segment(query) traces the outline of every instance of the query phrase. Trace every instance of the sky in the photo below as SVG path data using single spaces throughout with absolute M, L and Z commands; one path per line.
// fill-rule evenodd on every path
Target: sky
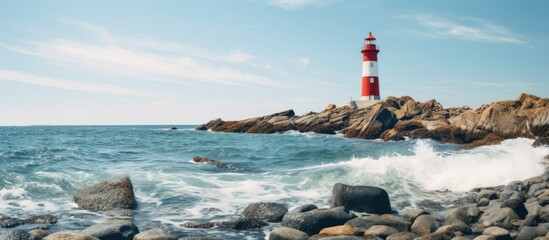
M 549 30 L 548 1 L 472 0 L 455 1 L 439 0 L 406 1 L 382 0 L 231 0 L 87 1 L 53 0 L 47 1 L 3 1 L 0 10 L 0 125 L 106 125 L 129 124 L 201 124 L 213 119 L 236 120 L 292 109 L 298 114 L 323 110 L 330 102 L 340 106 L 360 97 L 362 66 L 361 46 L 368 32 L 372 32 L 381 50 L 378 57 L 381 99 L 390 96 L 410 96 L 419 102 L 435 98 L 445 107 L 468 106 L 475 108 L 494 101 L 515 99 L 523 92 L 549 98 Z

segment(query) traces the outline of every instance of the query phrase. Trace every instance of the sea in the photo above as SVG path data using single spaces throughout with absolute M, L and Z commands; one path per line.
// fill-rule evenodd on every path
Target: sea
M 319 207 L 329 207 L 332 188 L 335 183 L 376 186 L 385 189 L 390 196 L 392 208 L 400 213 L 410 208 L 421 208 L 440 213 L 451 206 L 470 189 L 506 184 L 515 180 L 522 180 L 544 173 L 543 158 L 549 154 L 549 147 L 534 148 L 530 139 L 507 140 L 498 145 L 466 149 L 454 144 L 446 144 L 431 140 L 410 140 L 394 142 L 345 138 L 341 135 L 329 135 L 291 131 L 279 134 L 251 134 L 196 131 L 192 125 L 157 126 L 42 126 L 0 127 L 0 213 L 13 217 L 23 218 L 33 214 L 50 214 L 59 217 L 58 223 L 50 226 L 22 225 L 16 229 L 47 227 L 51 232 L 66 230 L 78 232 L 91 225 L 108 220 L 109 216 L 80 209 L 72 200 L 78 190 L 107 179 L 129 175 L 133 183 L 138 206 L 132 219 L 141 230 L 162 226 L 178 237 L 193 236 L 210 236 L 222 239 L 267 239 L 270 231 L 280 225 L 273 224 L 261 229 L 241 231 L 229 231 L 221 229 L 187 229 L 179 225 L 189 222 L 225 221 L 240 215 L 248 204 L 262 201 L 284 203 L 289 209 L 305 204 L 315 204 Z M 213 165 L 199 164 L 192 161 L 193 156 L 202 156 L 228 163 L 229 168 L 219 168 Z M 13 229 L 0 228 L 0 233 Z

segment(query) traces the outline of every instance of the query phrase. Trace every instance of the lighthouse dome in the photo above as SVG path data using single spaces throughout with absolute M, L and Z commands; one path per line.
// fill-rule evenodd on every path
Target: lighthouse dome
M 370 31 L 369 35 L 364 39 L 367 40 L 376 40 L 376 39 L 372 34 Z

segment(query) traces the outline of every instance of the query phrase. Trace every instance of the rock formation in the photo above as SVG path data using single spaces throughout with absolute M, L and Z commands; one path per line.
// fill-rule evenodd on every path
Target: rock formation
M 392 141 L 404 140 L 406 136 L 413 139 L 428 138 L 448 143 L 465 144 L 471 147 L 492 144 L 496 144 L 505 139 L 521 137 L 532 138 L 549 137 L 549 99 L 522 93 L 516 100 L 500 101 L 483 105 L 475 110 L 468 107 L 444 108 L 435 99 L 424 102 L 418 102 L 407 96 L 399 97 L 388 97 L 382 101 L 366 108 L 356 109 L 346 106 L 337 107 L 331 103 L 324 111 L 318 113 L 312 112 L 297 117 L 293 110 L 289 110 L 265 116 L 237 121 L 225 121 L 217 119 L 197 127 L 197 130 L 209 130 L 223 132 L 262 133 L 281 133 L 291 130 L 329 134 L 341 133 L 350 138 L 374 139 L 381 138 L 386 141 Z

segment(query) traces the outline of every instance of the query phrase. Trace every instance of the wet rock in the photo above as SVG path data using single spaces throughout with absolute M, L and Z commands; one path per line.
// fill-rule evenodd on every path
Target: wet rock
M 521 192 L 517 191 L 510 191 L 506 190 L 501 193 L 501 200 L 518 199 L 521 201 L 523 201 L 525 198 L 523 194 Z
M 41 229 L 35 229 L 28 231 L 29 234 L 42 238 L 44 238 L 49 235 L 49 232 L 45 230 Z
M 127 220 L 112 220 L 105 222 L 94 225 L 85 229 L 80 233 L 86 234 L 97 238 L 101 240 L 132 240 L 135 235 L 139 233 L 137 226 L 131 221 Z
M 398 232 L 400 233 L 395 233 L 390 235 L 385 239 L 387 240 L 412 240 L 418 237 L 418 235 L 414 233 L 410 232 Z
M 287 227 L 280 227 L 275 229 L 271 232 L 269 236 L 269 240 L 305 240 L 309 239 L 309 236 L 305 233 L 296 229 Z
M 456 225 L 446 225 L 439 228 L 433 233 L 431 233 L 433 237 L 434 236 L 439 237 L 442 239 L 451 239 L 455 234 L 456 230 L 458 230 L 459 229 L 454 226 Z M 429 236 L 428 234 L 427 236 Z
M 364 232 L 364 236 L 374 236 L 384 239 L 386 239 L 389 235 L 400 232 L 395 228 L 383 225 L 375 225 L 369 228 Z
M 318 235 L 314 235 L 310 237 L 309 240 L 382 240 L 381 238 L 373 236 L 371 237 L 367 237 L 349 236 L 334 236 Z
M 154 228 L 139 233 L 133 237 L 133 240 L 175 240 L 175 238 L 171 236 L 169 232 L 166 230 L 162 228 Z
M 20 219 L 7 216 L 0 215 L 0 227 L 5 228 L 12 228 L 20 225 L 24 223 L 24 221 Z
M 516 212 L 512 209 L 508 207 L 502 208 L 496 208 L 488 209 L 481 217 L 479 221 L 485 226 L 497 226 L 502 227 L 508 229 L 512 229 L 513 227 L 511 221 L 515 219 L 520 219 Z
M 0 234 L 0 240 L 41 240 L 41 238 L 37 236 L 35 236 L 25 231 L 21 230 L 13 230 L 15 231 L 11 231 Z
M 177 127 L 172 127 L 169 129 L 173 131 L 178 130 Z
M 352 236 L 356 236 L 357 234 L 358 233 L 362 231 L 362 232 L 364 231 L 359 229 L 351 226 L 345 225 L 342 225 L 338 226 L 330 227 L 322 229 L 319 233 L 321 235 L 339 235 Z
M 378 216 L 380 215 L 371 215 L 369 216 L 364 216 L 355 218 L 346 222 L 345 225 L 354 226 L 352 227 L 367 229 L 375 225 L 383 225 L 395 228 L 400 232 L 404 232 L 409 230 L 410 226 L 411 225 L 409 221 L 394 216 L 388 215 Z
M 189 222 L 187 223 L 181 224 L 182 227 L 189 228 L 206 228 L 204 229 L 216 227 L 219 224 L 216 222 L 198 223 L 193 222 Z
M 259 228 L 260 228 L 269 224 L 264 221 L 259 219 L 251 218 L 246 218 L 242 217 L 219 223 L 218 226 L 222 228 L 230 229 L 235 230 L 243 230 Z
M 380 214 L 389 213 L 391 212 L 391 208 L 389 198 L 387 192 L 381 188 L 369 186 L 353 186 L 337 183 L 333 186 L 331 207 L 336 207 L 343 206 L 347 209 L 359 212 L 364 212 Z
M 482 199 L 486 199 L 491 200 L 496 199 L 498 198 L 497 193 L 493 190 L 483 190 L 479 192 L 476 198 L 477 202 L 478 202 Z
M 219 168 L 227 168 L 229 167 L 227 164 L 220 161 L 208 158 L 206 157 L 197 156 L 193 157 L 193 162 L 207 164 L 213 165 Z
M 410 209 L 404 212 L 403 216 L 404 218 L 412 223 L 413 223 L 416 218 L 422 215 L 426 215 L 429 214 L 428 212 L 422 209 L 417 209 L 418 208 L 414 209 Z
M 58 219 L 56 216 L 50 215 L 32 215 L 25 219 L 25 223 L 34 224 L 53 224 L 57 223 Z
M 453 226 L 457 231 L 460 231 L 465 233 L 469 233 L 471 230 L 469 226 L 471 222 L 471 218 L 468 214 L 468 207 L 459 207 L 451 209 L 444 215 L 444 220 L 445 224 Z
M 525 226 L 520 230 L 516 240 L 529 240 L 533 239 L 537 237 L 541 237 L 545 236 L 548 232 L 548 230 L 545 226 L 529 227 Z
M 501 240 L 508 239 L 512 239 L 508 230 L 498 227 L 488 227 L 483 231 L 482 235 L 486 235 L 494 237 L 499 240 L 500 238 Z
M 533 146 L 536 147 L 549 146 L 549 137 L 541 137 L 539 138 L 538 138 L 534 141 Z
M 48 236 L 43 239 L 45 240 L 99 240 L 98 238 L 88 235 L 70 232 L 62 231 L 64 232 L 59 232 L 49 235 Z
M 521 199 L 513 198 L 515 199 L 510 199 L 503 201 L 502 205 L 501 203 L 501 208 L 508 207 L 512 209 L 518 214 L 519 218 L 523 219 L 528 213 L 528 212 Z
M 261 202 L 259 203 L 253 203 L 247 206 L 244 210 L 242 216 L 249 218 L 255 218 L 267 221 L 268 222 L 281 222 L 283 217 L 288 211 L 287 207 L 283 204 L 267 202 Z
M 313 205 L 303 205 L 305 206 L 298 207 L 290 211 L 284 216 L 281 224 L 282 226 L 294 228 L 304 232 L 310 235 L 317 233 L 324 228 L 341 225 L 353 218 L 353 216 L 344 211 L 344 207 L 338 207 L 330 209 L 319 209 Z
M 422 216 L 417 217 L 413 223 L 411 227 L 412 232 L 416 233 L 419 235 L 425 235 L 436 231 L 440 224 L 438 224 L 435 218 L 431 215 L 420 215 Z
M 108 180 L 94 185 L 81 190 L 76 193 L 73 199 L 75 203 L 77 203 L 80 208 L 92 211 L 105 211 L 115 209 L 134 209 L 137 205 L 134 194 L 132 182 L 128 176 L 123 178 Z

